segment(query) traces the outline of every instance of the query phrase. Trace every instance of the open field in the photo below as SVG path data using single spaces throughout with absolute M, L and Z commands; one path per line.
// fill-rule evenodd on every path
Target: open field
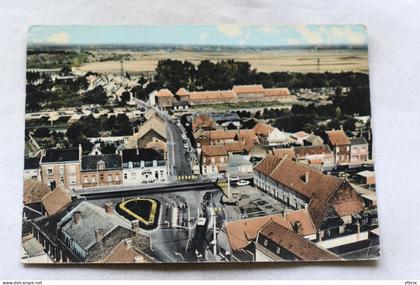
M 332 72 L 351 71 L 368 73 L 368 68 L 367 51 L 334 50 L 324 51 L 300 51 L 287 50 L 222 52 L 203 52 L 193 51 L 191 52 L 178 50 L 172 51 L 161 50 L 157 51 L 132 51 L 130 60 L 124 62 L 124 70 L 133 73 L 144 73 L 153 72 L 159 60 L 170 58 L 172 59 L 187 60 L 197 64 L 201 61 L 207 59 L 213 61 L 225 59 L 234 59 L 240 61 L 248 61 L 255 68 L 259 71 L 264 72 L 284 71 L 305 73 L 312 72 L 323 72 L 327 71 Z M 120 62 L 116 60 L 111 61 L 91 62 L 83 65 L 78 69 L 84 72 L 91 71 L 101 73 L 120 73 Z M 99 55 L 108 52 L 94 51 Z M 319 71 L 317 64 L 319 58 Z

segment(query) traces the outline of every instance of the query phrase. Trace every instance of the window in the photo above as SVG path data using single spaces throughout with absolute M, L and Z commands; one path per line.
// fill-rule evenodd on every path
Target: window
M 96 183 L 96 176 L 93 175 L 91 181 L 93 182 L 91 183 Z
M 104 174 L 100 174 L 100 180 L 103 180 L 104 178 Z
M 84 176 L 84 183 L 88 183 L 88 176 Z
M 112 174 L 108 174 L 108 182 L 112 182 L 113 181 L 112 176 Z
M 277 247 L 276 250 L 276 254 L 280 254 L 280 247 Z
M 60 175 L 64 175 L 64 166 L 60 166 L 59 169 L 59 171 Z
M 213 156 L 211 159 L 212 164 L 213 163 L 215 163 L 215 158 Z
M 129 177 L 127 177 L 127 173 L 124 173 L 124 178 L 125 180 Z
M 119 174 L 116 174 L 115 176 L 115 180 L 118 181 L 120 180 Z
M 267 246 L 268 242 L 268 240 L 266 238 L 264 241 L 264 246 Z
M 60 179 L 61 183 L 64 184 L 65 182 L 64 176 L 61 176 Z
M 47 171 L 48 176 L 49 175 L 53 175 L 53 169 L 52 168 L 48 168 Z
M 133 168 L 133 162 L 131 161 L 128 162 L 128 167 L 131 168 Z

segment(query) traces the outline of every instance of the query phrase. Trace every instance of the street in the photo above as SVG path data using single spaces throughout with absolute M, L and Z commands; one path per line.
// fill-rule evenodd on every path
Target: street
M 168 164 L 169 174 L 174 177 L 181 176 L 192 176 L 192 171 L 190 162 L 186 158 L 187 153 L 189 153 L 189 149 L 185 149 L 183 141 L 181 135 L 182 135 L 181 131 L 173 122 L 166 118 L 168 138 Z

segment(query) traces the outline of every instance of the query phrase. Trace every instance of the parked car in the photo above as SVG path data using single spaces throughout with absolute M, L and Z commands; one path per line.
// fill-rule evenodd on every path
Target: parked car
M 187 143 L 185 143 L 183 147 L 185 148 L 183 149 L 188 149 L 189 147 Z
M 250 184 L 250 182 L 246 180 L 239 180 L 236 184 L 238 187 L 245 186 Z

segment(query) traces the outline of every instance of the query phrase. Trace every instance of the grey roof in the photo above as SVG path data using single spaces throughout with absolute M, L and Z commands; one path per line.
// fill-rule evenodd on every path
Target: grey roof
M 212 113 L 211 115 L 210 113 L 210 117 L 213 121 L 220 122 L 235 121 L 239 121 L 241 120 L 238 114 L 236 113 Z
M 250 161 L 250 156 L 248 155 L 230 155 L 229 158 L 229 167 L 237 167 L 241 165 L 245 165 L 252 164 Z
M 78 161 L 79 159 L 79 150 L 77 149 L 47 149 L 45 154 L 42 158 L 42 163 L 49 162 L 57 162 L 74 161 Z
M 40 158 L 38 157 L 29 157 L 24 159 L 24 170 L 33 169 L 38 169 L 39 167 Z
M 121 156 L 117 154 L 105 154 L 101 155 L 90 155 L 84 156 L 82 157 L 81 170 L 84 171 L 96 171 L 98 166 L 98 161 L 103 161 L 105 164 L 105 170 L 117 169 L 121 169 L 122 167 L 122 163 Z
M 105 236 L 119 226 L 121 226 L 130 229 L 131 225 L 125 220 L 114 214 L 106 213 L 104 209 L 83 200 L 78 206 L 74 208 L 58 223 L 62 225 L 62 231 L 67 234 L 77 243 L 86 250 L 96 243 L 96 239 L 95 230 L 101 230 Z M 76 224 L 73 219 L 73 214 L 78 211 L 81 213 L 81 218 L 80 222 Z
M 322 141 L 323 143 L 323 139 L 319 136 L 311 134 L 310 136 L 305 139 L 307 141 L 311 143 L 318 139 Z
M 33 257 L 44 253 L 43 246 L 33 237 L 28 240 L 24 241 L 22 244 L 22 246 L 29 257 Z
M 367 144 L 367 141 L 362 137 L 357 137 L 353 138 L 350 138 L 350 144 L 353 145 L 358 145 Z

